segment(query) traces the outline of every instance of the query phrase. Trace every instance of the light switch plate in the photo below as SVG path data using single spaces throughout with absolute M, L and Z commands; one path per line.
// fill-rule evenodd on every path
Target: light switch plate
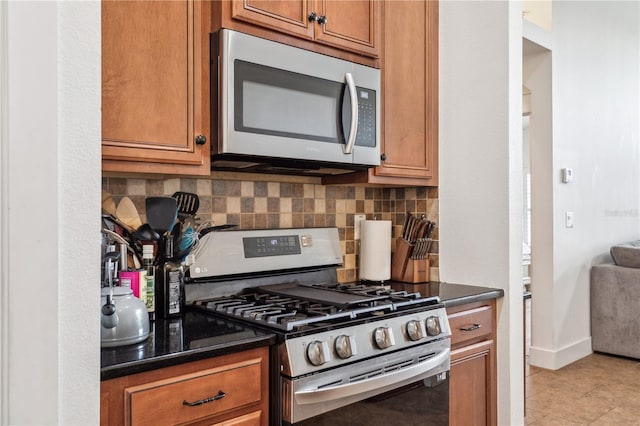
M 573 179 L 573 169 L 569 168 L 563 168 L 562 171 L 562 179 L 563 183 L 570 183 Z
M 572 211 L 567 211 L 565 214 L 565 227 L 568 228 L 573 228 L 574 224 L 574 212 Z

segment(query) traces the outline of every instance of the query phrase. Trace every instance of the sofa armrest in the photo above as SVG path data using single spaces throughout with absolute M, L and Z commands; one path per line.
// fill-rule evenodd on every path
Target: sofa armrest
M 615 245 L 610 248 L 610 253 L 616 265 L 631 268 L 640 268 L 640 241 L 633 241 Z
M 593 266 L 591 270 L 591 320 L 592 344 L 593 350 L 636 358 L 640 358 L 640 269 L 623 267 L 615 265 L 606 264 Z

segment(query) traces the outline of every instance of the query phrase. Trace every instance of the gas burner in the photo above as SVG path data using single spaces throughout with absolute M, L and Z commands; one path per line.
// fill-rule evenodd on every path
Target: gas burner
M 370 284 L 342 284 L 339 283 L 335 284 L 314 284 L 313 287 L 321 288 L 355 294 L 378 296 L 387 296 L 390 298 L 397 300 L 404 300 L 408 299 L 419 300 L 426 299 L 418 292 L 409 293 L 405 290 L 393 290 L 390 286 L 377 284 L 374 285 Z
M 420 294 L 392 290 L 389 286 L 356 284 L 318 284 L 307 286 L 291 283 L 285 283 L 254 288 L 249 293 L 197 301 L 194 305 L 206 310 L 285 331 L 297 331 L 333 327 L 341 323 L 380 317 L 390 313 L 400 312 L 415 308 L 426 309 L 439 303 L 439 299 L 435 297 L 423 298 Z

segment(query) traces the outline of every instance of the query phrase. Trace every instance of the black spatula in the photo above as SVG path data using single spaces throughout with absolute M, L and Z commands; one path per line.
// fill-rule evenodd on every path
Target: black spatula
M 177 202 L 175 198 L 169 197 L 146 197 L 146 212 L 147 222 L 151 227 L 155 231 L 162 236 L 173 228 L 177 218 Z

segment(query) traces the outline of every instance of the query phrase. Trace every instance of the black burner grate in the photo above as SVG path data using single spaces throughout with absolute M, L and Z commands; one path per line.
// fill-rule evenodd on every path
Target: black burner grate
M 250 292 L 237 295 L 196 301 L 194 305 L 204 310 L 252 322 L 285 331 L 295 331 L 332 326 L 356 319 L 366 319 L 415 308 L 426 308 L 441 303 L 437 297 L 423 297 L 418 293 L 412 293 L 405 291 L 396 291 L 387 286 L 381 285 L 347 284 L 318 284 L 311 286 L 305 286 L 289 283 L 287 284 L 261 287 Z M 277 293 L 281 291 L 289 291 L 300 295 L 308 291 L 317 298 L 317 290 L 326 291 L 329 296 L 326 301 L 319 301 L 313 298 L 309 300 L 299 297 L 290 297 Z M 348 304 L 343 301 L 345 295 L 355 295 L 360 297 L 350 297 Z

